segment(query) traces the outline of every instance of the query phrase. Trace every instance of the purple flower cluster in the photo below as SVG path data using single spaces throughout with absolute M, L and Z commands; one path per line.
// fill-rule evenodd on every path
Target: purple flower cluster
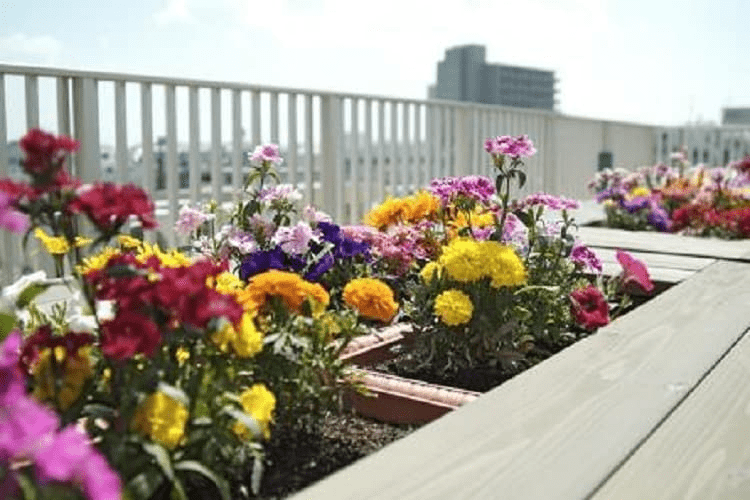
M 281 163 L 282 159 L 279 153 L 279 146 L 275 144 L 266 144 L 268 145 L 258 146 L 250 156 L 250 160 L 256 162 L 270 162 L 277 165 Z
M 527 135 L 511 136 L 498 136 L 495 138 L 488 138 L 485 142 L 484 147 L 486 151 L 494 156 L 508 156 L 512 158 L 527 158 L 533 156 L 536 152 L 532 142 Z
M 239 274 L 241 279 L 246 280 L 255 275 L 270 269 L 287 270 L 302 273 L 304 278 L 309 281 L 318 281 L 338 260 L 358 257 L 369 258 L 370 245 L 347 236 L 337 224 L 321 221 L 314 230 L 305 221 L 289 228 L 280 228 L 272 240 L 275 246 L 270 249 L 255 251 L 245 256 L 240 265 Z
M 449 176 L 432 180 L 428 189 L 430 193 L 440 198 L 443 206 L 447 206 L 457 198 L 462 197 L 469 198 L 481 203 L 487 203 L 495 193 L 495 188 L 494 183 L 489 177 L 474 175 L 458 177 Z
M 598 256 L 589 248 L 577 240 L 571 251 L 569 258 L 574 264 L 584 269 L 589 269 L 600 274 L 603 270 L 602 263 Z
M 110 467 L 106 460 L 91 444 L 86 434 L 72 425 L 58 431 L 59 419 L 54 412 L 25 395 L 23 376 L 19 368 L 19 356 L 22 340 L 18 331 L 11 333 L 0 347 L 0 468 L 10 471 L 11 480 L 18 464 L 28 461 L 33 463 L 37 481 L 44 483 L 53 481 L 75 485 L 91 500 L 120 500 L 121 492 L 120 478 Z
M 514 210 L 523 209 L 535 206 L 543 206 L 548 209 L 553 210 L 571 210 L 580 208 L 580 203 L 576 200 L 567 198 L 560 196 L 555 196 L 547 193 L 539 192 L 527 196 L 513 205 Z

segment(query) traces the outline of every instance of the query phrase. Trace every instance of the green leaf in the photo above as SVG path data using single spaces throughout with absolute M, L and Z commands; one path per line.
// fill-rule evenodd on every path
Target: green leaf
M 37 500 L 37 492 L 31 479 L 25 474 L 17 474 L 16 477 L 17 482 L 22 491 L 23 499 L 26 500 Z
M 194 472 L 202 475 L 214 483 L 221 496 L 221 500 L 231 500 L 230 492 L 228 483 L 205 466 L 199 462 L 192 460 L 185 460 L 174 464 L 174 469 L 177 471 Z
M 33 299 L 47 290 L 51 286 L 47 284 L 35 283 L 26 287 L 21 293 L 18 298 L 16 302 L 16 307 L 20 309 L 26 307 Z
M 523 188 L 526 182 L 527 178 L 526 173 L 520 170 L 517 170 L 518 177 L 519 183 L 519 189 Z
M 4 313 L 0 313 L 0 341 L 4 340 L 8 335 L 12 331 L 16 324 L 16 320 L 15 316 L 10 314 Z
M 153 497 L 158 488 L 160 487 L 163 482 L 163 477 L 151 471 L 147 471 L 139 474 L 133 478 L 125 485 L 123 497 L 135 500 L 147 500 Z
M 142 445 L 143 449 L 153 457 L 163 473 L 170 481 L 174 481 L 174 472 L 168 451 L 161 445 L 154 443 L 143 443 Z

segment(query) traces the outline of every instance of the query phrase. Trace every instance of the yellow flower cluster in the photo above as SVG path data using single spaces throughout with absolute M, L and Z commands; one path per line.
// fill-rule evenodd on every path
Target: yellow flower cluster
M 442 273 L 442 268 L 437 262 L 431 261 L 426 264 L 420 272 L 420 276 L 425 283 L 429 283 L 436 277 L 440 277 Z
M 451 241 L 444 249 L 438 261 L 439 268 L 444 269 L 450 278 L 463 283 L 473 282 L 485 277 L 490 277 L 492 287 L 514 286 L 526 283 L 526 270 L 521 260 L 511 247 L 494 241 L 478 241 L 467 238 L 458 238 Z
M 642 186 L 636 186 L 629 191 L 626 196 L 627 200 L 631 200 L 638 197 L 647 197 L 651 195 L 651 190 L 646 187 Z
M 413 223 L 427 219 L 434 219 L 440 206 L 440 202 L 438 198 L 426 191 L 420 191 L 413 196 L 402 198 L 394 198 L 390 197 L 380 205 L 374 208 L 367 213 L 364 220 L 366 224 L 375 227 L 379 229 L 383 229 L 390 225 L 400 223 Z
M 70 246 L 65 238 L 61 236 L 54 237 L 46 234 L 41 228 L 37 228 L 34 233 L 37 238 L 41 241 L 47 252 L 53 255 L 64 255 L 70 250 Z
M 254 320 L 255 312 L 252 310 L 244 312 L 240 324 L 236 326 L 228 323 L 222 328 L 214 333 L 211 338 L 215 345 L 223 352 L 228 352 L 229 345 L 240 358 L 250 358 L 262 351 L 264 338 L 262 332 L 257 329 Z
M 159 390 L 146 398 L 136 410 L 131 426 L 134 430 L 171 450 L 178 446 L 184 438 L 185 428 L 188 418 L 188 410 L 184 404 L 163 391 Z
M 436 297 L 434 305 L 434 312 L 443 323 L 449 326 L 455 326 L 467 323 L 471 320 L 474 308 L 470 297 L 465 293 L 459 290 L 451 289 L 443 292 Z
M 273 419 L 273 412 L 275 408 L 276 400 L 275 396 L 268 390 L 264 384 L 255 384 L 250 388 L 245 390 L 240 394 L 239 399 L 244 411 L 257 422 L 263 436 L 266 440 L 270 438 L 270 425 Z M 249 439 L 250 435 L 250 430 L 242 422 L 236 422 L 233 427 L 235 434 L 243 439 Z
M 208 286 L 211 286 L 224 295 L 237 295 L 244 289 L 245 285 L 243 281 L 233 273 L 226 271 L 215 277 L 215 283 L 208 283 Z
M 111 258 L 121 254 L 121 253 L 118 249 L 110 247 L 104 247 L 100 252 L 84 259 L 81 265 L 76 266 L 76 269 L 79 274 L 84 275 L 93 271 L 99 270 L 105 267 Z
M 53 349 L 47 348 L 41 351 L 37 360 L 32 367 L 32 372 L 35 382 L 33 394 L 35 398 L 41 401 L 54 401 L 57 407 L 64 411 L 68 409 L 79 397 L 87 380 L 93 376 L 93 369 L 90 354 L 90 347 L 86 346 L 80 348 L 74 353 L 68 353 L 64 347 L 58 346 Z M 62 376 L 60 382 L 60 386 L 56 388 L 57 379 L 58 375 L 53 365 L 53 355 L 56 366 L 61 370 Z
M 462 210 L 458 210 L 452 220 L 448 221 L 449 229 L 449 237 L 455 238 L 461 228 L 469 227 L 474 228 L 483 228 L 495 225 L 495 214 L 489 211 L 484 210 L 477 206 L 473 211 L 468 214 Z
M 352 280 L 344 287 L 343 294 L 343 298 L 345 303 L 356 310 L 359 314 L 367 318 L 373 319 L 385 322 L 389 322 L 397 312 L 398 306 L 394 298 L 394 294 L 390 287 L 385 283 L 377 279 L 371 278 L 358 278 Z
M 305 301 L 309 301 L 314 316 L 321 315 L 331 301 L 327 291 L 319 284 L 308 282 L 295 273 L 276 270 L 270 270 L 253 276 L 243 291 L 237 294 L 238 301 L 247 309 L 259 310 L 266 304 L 270 297 L 279 297 L 288 309 L 298 313 L 302 312 L 302 306 Z
M 137 247 L 136 260 L 140 263 L 145 263 L 150 257 L 155 256 L 163 267 L 176 268 L 189 266 L 193 263 L 191 259 L 185 255 L 174 249 L 168 252 L 162 251 L 157 244 L 151 244 L 144 241 L 138 249 Z

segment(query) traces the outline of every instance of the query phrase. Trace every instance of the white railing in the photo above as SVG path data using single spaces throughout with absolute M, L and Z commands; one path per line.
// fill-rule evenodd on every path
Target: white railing
M 691 164 L 704 164 L 708 166 L 722 166 L 741 159 L 750 154 L 750 126 L 730 125 L 721 126 L 698 124 L 680 127 L 672 127 L 661 129 L 659 138 L 661 155 L 666 155 L 674 151 L 684 150 Z
M 307 203 L 314 203 L 339 221 L 357 223 L 366 210 L 389 195 L 403 195 L 425 185 L 432 178 L 446 175 L 491 174 L 491 166 L 482 145 L 486 136 L 528 134 L 538 148 L 538 154 L 526 163 L 529 182 L 524 192 L 544 191 L 586 198 L 585 183 L 596 169 L 598 152 L 613 151 L 615 160 L 626 166 L 655 163 L 657 150 L 656 127 L 568 117 L 554 112 L 446 101 L 422 100 L 262 86 L 234 83 L 4 65 L 0 65 L 0 178 L 15 172 L 12 160 L 20 155 L 11 139 L 36 126 L 78 138 L 83 143 L 80 152 L 73 158 L 72 171 L 86 181 L 107 178 L 120 182 L 133 181 L 149 189 L 160 207 L 160 218 L 168 242 L 173 242 L 173 224 L 180 205 L 210 198 L 226 202 L 240 188 L 247 169 L 245 154 L 261 143 L 279 143 L 284 154 L 283 181 L 299 186 Z M 27 254 L 5 236 L 2 264 L 4 280 L 18 273 L 23 263 L 31 265 Z M 102 151 L 113 144 L 113 160 L 103 158 Z

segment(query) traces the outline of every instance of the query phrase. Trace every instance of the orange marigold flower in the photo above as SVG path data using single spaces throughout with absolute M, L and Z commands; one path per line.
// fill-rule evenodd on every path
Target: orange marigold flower
M 295 273 L 277 270 L 270 270 L 254 276 L 243 291 L 237 294 L 238 301 L 246 308 L 259 309 L 263 307 L 270 298 L 274 296 L 279 297 L 287 308 L 299 314 L 302 310 L 302 305 L 306 299 L 310 300 L 314 315 L 322 312 L 328 306 L 330 299 L 328 293 L 321 285 L 308 282 Z
M 388 322 L 393 318 L 398 309 L 398 305 L 394 299 L 394 293 L 388 285 L 378 279 L 370 278 L 358 278 L 350 281 L 345 287 L 343 291 L 343 298 L 346 304 L 357 310 L 363 316 L 372 319 Z

